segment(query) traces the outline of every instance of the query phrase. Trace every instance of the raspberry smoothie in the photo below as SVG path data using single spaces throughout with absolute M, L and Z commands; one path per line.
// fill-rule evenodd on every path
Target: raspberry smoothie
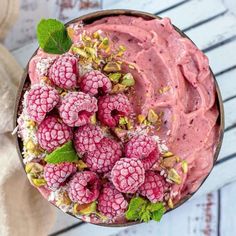
M 188 195 L 192 193 L 198 188 L 213 166 L 213 157 L 219 140 L 218 109 L 216 103 L 216 89 L 206 56 L 187 39 L 182 37 L 173 27 L 169 18 L 148 20 L 137 17 L 121 15 L 103 18 L 87 25 L 79 21 L 68 26 L 65 30 L 69 38 L 62 45 L 68 49 L 63 52 L 51 53 L 52 47 L 42 46 L 31 60 L 29 66 L 30 88 L 24 93 L 23 108 L 18 119 L 18 134 L 23 142 L 23 153 L 26 172 L 31 183 L 51 202 L 64 211 L 88 222 L 112 224 L 136 221 L 160 220 L 165 211 L 172 208 Z

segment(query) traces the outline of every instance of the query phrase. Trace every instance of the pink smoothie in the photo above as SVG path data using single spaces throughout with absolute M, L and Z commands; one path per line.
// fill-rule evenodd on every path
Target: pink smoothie
M 174 201 L 177 202 L 187 194 L 194 192 L 199 186 L 211 169 L 213 165 L 213 157 L 219 141 L 219 127 L 217 120 L 219 113 L 216 104 L 216 91 L 214 81 L 209 69 L 208 59 L 191 41 L 181 36 L 174 28 L 168 18 L 148 20 L 130 16 L 117 16 L 113 17 L 107 17 L 85 26 L 79 29 L 73 37 L 75 43 L 79 41 L 79 34 L 84 30 L 90 33 L 100 30 L 110 39 L 114 48 L 124 44 L 126 48 L 123 58 L 122 70 L 125 72 L 131 72 L 135 79 L 135 92 L 128 95 L 136 114 L 142 114 L 146 115 L 150 108 L 154 110 L 158 113 L 163 112 L 163 121 L 161 129 L 155 133 L 163 140 L 165 140 L 170 151 L 188 162 L 188 173 L 184 175 L 181 170 L 181 164 L 177 164 L 176 168 L 182 178 L 182 184 L 173 186 L 173 192 L 175 197 Z M 29 72 L 32 83 L 36 83 L 40 80 L 35 67 L 35 62 L 40 58 L 54 57 L 54 56 L 46 54 L 39 50 L 36 56 L 30 61 Z M 159 92 L 164 88 L 169 88 L 164 92 Z M 128 67 L 129 64 L 133 64 L 133 68 Z

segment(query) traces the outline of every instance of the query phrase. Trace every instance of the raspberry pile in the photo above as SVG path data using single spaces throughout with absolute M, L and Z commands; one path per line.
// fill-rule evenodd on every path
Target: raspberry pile
M 110 79 L 111 75 L 99 70 L 92 70 L 80 76 L 79 71 L 79 58 L 69 53 L 63 55 L 57 56 L 52 65 L 45 74 L 50 82 L 50 86 L 43 84 L 32 87 L 27 94 L 26 98 L 27 112 L 28 118 L 36 123 L 35 133 L 40 150 L 45 156 L 50 155 L 50 158 L 36 159 L 44 166 L 43 177 L 46 183 L 45 188 L 49 191 L 65 191 L 72 205 L 78 204 L 81 209 L 88 209 L 95 202 L 97 213 L 111 220 L 124 215 L 127 209 L 131 198 L 139 195 L 153 203 L 163 200 L 167 185 L 164 178 L 156 171 L 151 170 L 152 166 L 160 161 L 160 154 L 157 142 L 150 134 L 138 134 L 135 129 L 139 126 L 135 122 L 133 106 L 129 100 L 129 94 L 124 91 L 115 94 L 113 88 L 118 82 Z M 122 133 L 130 134 L 121 139 L 116 130 Z M 128 120 L 133 124 L 132 128 L 128 128 Z M 66 155 L 73 155 L 71 159 L 66 159 Z

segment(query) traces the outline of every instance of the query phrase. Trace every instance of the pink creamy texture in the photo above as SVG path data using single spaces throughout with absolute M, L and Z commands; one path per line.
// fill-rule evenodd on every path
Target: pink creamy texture
M 91 33 L 100 30 L 109 37 L 112 42 L 114 48 L 124 45 L 126 49 L 123 59 L 122 71 L 131 72 L 136 80 L 135 89 L 135 93 L 129 94 L 129 98 L 133 105 L 136 114 L 142 114 L 146 115 L 149 109 L 154 109 L 157 113 L 164 112 L 162 127 L 156 134 L 166 141 L 170 151 L 183 159 L 187 160 L 189 168 L 187 175 L 181 171 L 181 162 L 176 168 L 184 181 L 179 185 L 174 185 L 173 188 L 177 195 L 174 202 L 178 201 L 187 194 L 195 191 L 212 168 L 213 164 L 213 158 L 219 139 L 219 126 L 216 122 L 219 114 L 217 107 L 215 103 L 216 93 L 214 81 L 210 72 L 207 57 L 188 40 L 175 31 L 168 18 L 150 20 L 129 16 L 117 16 L 113 17 L 107 17 L 85 26 L 81 31 L 85 30 Z M 31 61 L 29 68 L 30 78 L 33 84 L 39 82 L 39 77 L 35 71 L 35 62 L 41 57 L 54 57 L 56 56 L 46 54 L 39 50 L 37 54 Z M 159 93 L 160 89 L 168 86 L 170 89 L 164 93 Z M 72 40 L 77 43 L 79 37 L 77 33 Z M 127 64 L 132 64 L 135 69 L 131 69 Z

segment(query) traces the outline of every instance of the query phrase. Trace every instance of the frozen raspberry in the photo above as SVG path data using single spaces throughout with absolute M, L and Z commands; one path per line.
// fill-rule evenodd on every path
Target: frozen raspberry
M 72 139 L 73 134 L 71 128 L 69 127 L 61 121 L 62 120 L 55 116 L 47 116 L 42 122 L 39 126 L 37 131 L 37 135 L 38 141 L 41 147 L 49 152 L 51 152 L 58 147 L 63 145 L 64 144 L 68 141 Z
M 128 206 L 128 203 L 120 192 L 116 189 L 114 187 L 111 183 L 106 183 L 105 185 L 104 183 L 103 189 L 102 189 L 98 199 L 98 211 L 100 212 L 107 217 L 112 218 L 122 214 L 125 212 Z
M 123 116 L 129 116 L 131 112 L 131 105 L 128 99 L 125 95 L 121 94 L 116 94 L 118 95 L 107 95 L 99 98 L 98 105 L 98 117 L 101 122 L 110 127 L 115 127 L 118 122 L 120 117 Z
M 89 171 L 82 171 L 84 172 L 79 172 L 75 174 L 69 183 L 68 193 L 70 198 L 73 202 L 77 202 L 78 204 L 82 204 L 89 203 L 97 199 L 99 194 L 99 190 L 100 182 L 98 177 L 95 172 Z
M 86 163 L 91 170 L 100 173 L 105 172 L 109 172 L 107 171 L 111 170 L 117 160 L 119 160 L 122 154 L 122 151 L 120 145 L 115 141 L 111 139 L 104 137 L 100 142 L 96 144 L 96 148 L 94 151 L 90 152 L 87 153 L 84 158 Z
M 78 66 L 77 67 L 78 60 L 75 56 L 68 54 L 64 54 L 56 59 L 52 65 L 49 70 L 49 79 L 56 85 L 61 88 L 66 89 L 70 89 L 75 88 L 77 84 Z
M 48 112 L 50 112 L 56 105 L 59 101 L 59 96 L 58 91 L 48 86 L 39 86 L 39 85 L 29 90 L 26 100 L 27 110 L 27 112 L 30 118 L 38 123 L 42 122 Z
M 156 174 L 152 171 L 147 171 L 145 174 L 145 181 L 143 185 L 142 184 L 138 191 L 140 194 L 141 195 L 148 198 L 151 202 L 155 203 L 163 200 L 165 185 L 165 181 L 162 175 Z
M 69 92 L 63 99 L 59 108 L 59 112 L 61 117 L 66 124 L 72 127 L 76 126 L 80 126 L 84 125 L 88 123 L 90 118 L 97 110 L 97 102 L 96 98 L 92 97 L 89 95 L 82 92 Z
M 141 161 L 135 158 L 123 158 L 119 160 L 118 160 L 112 169 L 111 174 L 111 179 L 116 189 L 117 189 L 121 192 L 128 193 L 135 193 L 138 189 L 144 182 L 145 178 L 145 171 L 143 165 Z
M 44 178 L 46 181 L 49 188 L 55 191 L 57 189 L 62 185 L 71 174 L 75 173 L 77 169 L 75 164 L 71 163 L 63 162 L 65 163 L 55 164 L 46 164 L 44 168 Z
M 96 148 L 96 144 L 97 144 L 102 140 L 103 136 L 103 134 L 101 128 L 98 126 L 88 124 L 77 128 L 75 132 L 74 133 L 74 145 L 76 150 L 79 154 L 83 155 L 87 152 L 90 152 L 95 150 Z
M 145 135 L 138 135 L 131 138 L 131 140 L 126 144 L 125 149 L 125 153 L 126 157 L 132 158 L 136 158 L 141 160 L 144 166 L 145 170 L 146 170 L 150 169 L 153 164 L 158 160 L 160 154 L 158 149 L 157 144 L 153 139 L 152 137 Z
M 91 71 L 86 73 L 81 79 L 80 87 L 83 92 L 88 93 L 93 96 L 98 94 L 100 92 L 103 94 L 109 93 L 111 91 L 112 87 L 112 86 L 111 82 L 109 78 L 99 71 L 95 70 L 96 71 Z

